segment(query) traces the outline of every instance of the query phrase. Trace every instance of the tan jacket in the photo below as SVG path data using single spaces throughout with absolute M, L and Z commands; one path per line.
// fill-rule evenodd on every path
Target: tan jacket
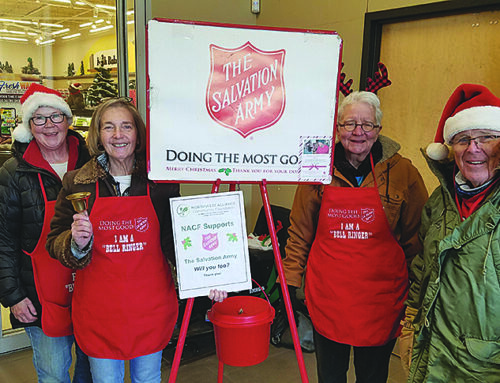
M 421 248 L 418 236 L 422 209 L 429 196 L 421 176 L 417 169 L 412 165 L 410 160 L 403 157 L 397 153 L 400 148 L 399 144 L 388 138 L 380 135 L 378 140 L 382 143 L 383 153 L 382 158 L 375 166 L 374 172 L 376 176 L 379 193 L 389 224 L 396 239 L 401 246 L 405 253 L 408 265 Z M 289 229 L 290 238 L 288 240 L 286 248 L 286 257 L 283 262 L 287 284 L 301 288 L 303 274 L 306 267 L 309 252 L 315 237 L 324 186 L 320 185 L 299 185 L 297 188 L 290 216 L 291 225 Z M 340 172 L 334 170 L 331 186 L 354 187 Z M 371 172 L 363 181 L 361 187 L 374 187 L 373 175 Z

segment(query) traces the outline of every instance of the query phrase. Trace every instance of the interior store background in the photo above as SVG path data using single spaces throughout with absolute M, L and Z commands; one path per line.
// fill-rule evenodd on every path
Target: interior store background
M 393 84 L 379 93 L 385 115 L 382 133 L 396 139 L 402 146 L 401 153 L 411 159 L 422 173 L 429 191 L 433 190 L 437 183 L 429 172 L 419 150 L 433 140 L 436 126 L 445 103 L 454 88 L 462 82 L 482 83 L 500 96 L 500 76 L 497 71 L 500 58 L 500 1 L 486 0 L 469 1 L 381 0 L 310 0 L 306 2 L 297 0 L 260 0 L 260 13 L 251 13 L 251 0 L 41 0 L 0 0 L 0 65 L 8 63 L 12 70 L 0 69 L 0 108 L 16 107 L 19 119 L 20 103 L 12 98 L 6 85 L 18 82 L 25 85 L 36 80 L 67 95 L 71 84 L 79 83 L 85 95 L 96 76 L 97 56 L 115 54 L 120 65 L 114 63 L 109 66 L 112 80 L 117 85 L 121 96 L 132 94 L 136 99 L 137 105 L 144 118 L 146 113 L 145 26 L 148 20 L 156 17 L 163 18 L 289 28 L 331 30 L 337 31 L 343 41 L 342 59 L 347 77 L 354 79 L 352 89 L 364 88 L 365 76 L 371 76 L 379 58 L 386 64 Z M 2 306 L 2 331 L 0 339 L 0 354 L 27 346 L 25 334 L 10 331 L 7 312 Z M 245 199 L 247 227 L 251 232 L 262 205 L 259 187 L 254 185 L 241 185 Z M 296 185 L 269 185 L 270 204 L 291 208 Z M 87 105 L 87 110 L 75 115 L 75 128 L 85 132 L 93 109 Z M 182 184 L 182 195 L 209 193 L 211 186 Z M 10 145 L 7 140 L 0 143 L 0 161 L 8 158 Z M 23 67 L 30 67 L 28 57 L 40 73 L 23 73 Z M 72 63 L 75 73 L 68 75 L 68 68 Z

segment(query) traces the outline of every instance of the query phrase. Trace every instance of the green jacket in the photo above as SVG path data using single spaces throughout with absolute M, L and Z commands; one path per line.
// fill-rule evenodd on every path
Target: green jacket
M 461 223 L 455 200 L 453 180 L 454 161 L 436 162 L 426 157 L 429 165 L 441 184 L 430 197 L 423 210 L 420 236 L 423 243 L 423 252 L 413 260 L 412 269 L 415 279 L 410 289 L 408 306 L 418 309 L 414 322 L 416 340 L 408 382 L 456 383 L 471 382 L 500 382 L 500 183 L 491 193 L 481 207 Z

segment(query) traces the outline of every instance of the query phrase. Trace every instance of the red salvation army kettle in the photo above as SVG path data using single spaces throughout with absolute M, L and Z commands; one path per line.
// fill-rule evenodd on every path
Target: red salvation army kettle
M 214 304 L 207 314 L 208 318 L 214 326 L 214 331 L 217 356 L 220 362 L 232 366 L 251 366 L 263 362 L 267 357 L 269 352 L 270 332 L 270 327 L 275 315 L 275 310 L 267 300 L 251 296 L 234 296 Z

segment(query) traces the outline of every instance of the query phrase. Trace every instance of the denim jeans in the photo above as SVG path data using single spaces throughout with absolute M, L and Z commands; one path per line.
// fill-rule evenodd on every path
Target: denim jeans
M 161 370 L 162 350 L 155 353 L 134 358 L 129 361 L 130 375 L 132 383 L 161 383 Z M 105 359 L 89 357 L 90 366 L 94 383 L 124 383 L 124 370 L 125 364 L 124 360 Z
M 71 383 L 69 371 L 72 361 L 72 354 L 71 352 L 74 341 L 74 335 L 59 337 L 49 337 L 43 333 L 42 329 L 35 326 L 24 328 L 30 340 L 33 351 L 33 361 L 35 369 L 37 373 L 39 383 Z M 73 383 L 92 383 L 86 355 L 77 347 L 75 370 L 75 375 L 73 379 Z M 87 362 L 87 367 L 84 366 Z
M 83 352 L 75 341 L 75 352 L 76 358 L 74 370 L 74 374 L 72 383 L 92 383 L 92 378 L 90 368 L 89 360 L 87 355 Z

